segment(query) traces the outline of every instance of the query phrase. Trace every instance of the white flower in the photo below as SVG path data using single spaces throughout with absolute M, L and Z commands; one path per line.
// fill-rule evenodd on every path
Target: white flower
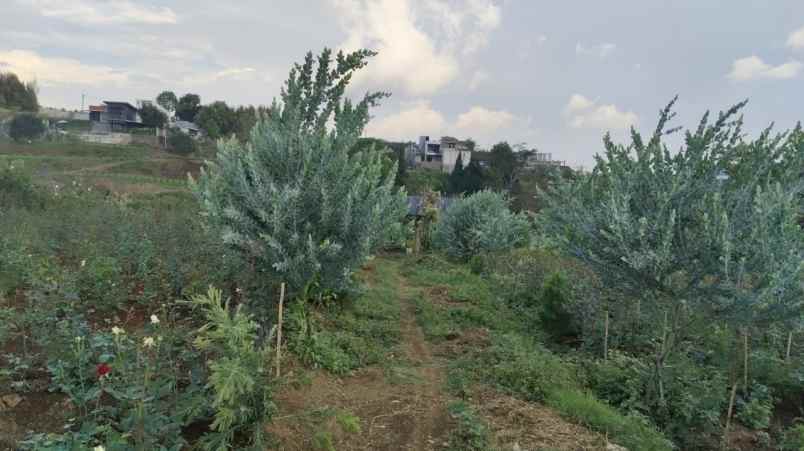
M 151 324 L 158 325 L 160 322 L 159 318 L 155 315 L 151 314 L 150 319 Z
M 82 260 L 80 264 L 81 267 L 85 267 L 86 263 L 86 260 Z
M 80 336 L 76 336 L 74 339 L 76 343 L 79 343 L 84 339 Z
M 143 341 L 143 345 L 146 347 L 153 347 L 155 344 L 155 342 L 153 338 L 151 337 L 145 337 Z
M 100 445 L 93 448 L 93 451 L 106 451 L 105 447 L 101 445 Z
M 116 326 L 115 325 L 112 329 L 112 334 L 116 336 L 122 334 L 126 333 L 125 332 L 123 329 Z

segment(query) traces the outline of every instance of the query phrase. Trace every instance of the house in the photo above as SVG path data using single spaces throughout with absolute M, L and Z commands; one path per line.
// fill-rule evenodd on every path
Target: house
M 439 169 L 448 173 L 453 171 L 459 157 L 463 163 L 464 167 L 468 165 L 471 159 L 473 144 L 471 141 L 462 141 L 450 136 L 443 137 L 437 142 L 431 141 L 430 136 L 420 136 L 418 144 L 418 162 L 417 166 Z
M 566 161 L 554 160 L 551 153 L 542 153 L 534 149 L 520 153 L 519 155 L 521 164 L 523 168 L 532 169 L 541 166 L 566 166 Z
M 127 131 L 132 128 L 138 128 L 143 126 L 136 107 L 127 102 L 113 101 L 104 101 L 102 105 L 91 105 L 89 108 L 89 118 L 91 122 L 103 125 L 105 127 L 93 127 L 93 129 L 105 128 L 109 131 Z
M 180 120 L 177 120 L 171 124 L 171 127 L 183 133 L 187 134 L 192 137 L 198 137 L 201 135 L 201 131 L 200 127 L 196 124 L 192 122 Z

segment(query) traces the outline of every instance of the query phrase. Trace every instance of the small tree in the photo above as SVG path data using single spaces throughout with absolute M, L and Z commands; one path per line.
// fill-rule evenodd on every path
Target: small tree
M 43 121 L 34 114 L 25 113 L 15 115 L 10 124 L 9 131 L 10 137 L 16 141 L 23 141 L 36 139 L 42 136 L 46 132 L 46 127 Z
M 207 219 L 220 233 L 224 241 L 254 261 L 258 269 L 275 281 L 286 281 L 291 293 L 299 294 L 305 288 L 338 292 L 348 289 L 353 283 L 351 275 L 400 223 L 407 210 L 405 191 L 394 188 L 395 167 L 390 172 L 383 168 L 383 155 L 375 151 L 351 153 L 369 118 L 369 108 L 386 95 L 382 93 L 367 94 L 356 105 L 343 95 L 354 72 L 363 67 L 374 52 L 363 50 L 348 54 L 338 53 L 334 60 L 330 49 L 325 49 L 315 62 L 312 53 L 308 53 L 303 64 L 294 66 L 281 94 L 282 103 L 276 102 L 252 130 L 248 144 L 244 146 L 234 139 L 219 144 L 217 161 L 209 163 L 193 186 Z
M 464 167 L 462 157 L 463 156 L 459 153 L 456 163 L 452 171 L 449 176 L 447 183 L 448 191 L 449 194 L 459 194 L 465 192 L 465 182 Z
M 159 105 L 167 111 L 171 113 L 175 112 L 177 108 L 179 102 L 176 94 L 171 91 L 164 91 L 156 97 L 156 101 L 158 105 Z
M 190 94 L 188 93 L 181 97 L 177 102 L 175 113 L 178 118 L 185 121 L 194 122 L 201 108 L 201 98 L 196 94 Z
M 474 256 L 490 252 L 502 251 L 527 244 L 530 238 L 530 223 L 524 215 L 512 213 L 509 208 L 507 198 L 502 194 L 487 190 L 457 200 L 445 211 L 434 232 L 433 244 L 454 259 L 468 260 Z
M 706 113 L 696 130 L 686 132 L 686 144 L 676 155 L 661 143 L 672 115 L 672 103 L 663 110 L 657 127 L 647 144 L 635 130 L 629 146 L 614 144 L 608 135 L 604 138 L 605 149 L 592 174 L 561 180 L 548 192 L 548 207 L 542 216 L 544 226 L 567 252 L 589 265 L 610 288 L 639 301 L 653 326 L 654 406 L 665 407 L 665 365 L 685 336 L 688 340 L 696 321 L 740 329 L 800 316 L 801 276 L 803 253 L 801 232 L 796 224 L 797 196 L 802 186 L 803 159 L 792 138 L 798 133 L 773 137 L 768 130 L 755 141 L 744 140 L 740 121 L 734 119 L 744 102 L 719 115 L 713 124 Z
M 237 113 L 223 101 L 216 101 L 201 108 L 196 118 L 197 125 L 205 131 L 208 136 L 212 139 L 224 138 L 229 137 L 237 131 Z
M 513 182 L 517 161 L 512 149 L 510 145 L 506 142 L 500 142 L 492 147 L 490 154 L 490 173 L 494 189 L 501 190 L 509 190 Z
M 145 104 L 139 111 L 140 116 L 144 125 L 153 128 L 162 128 L 166 124 L 168 119 L 166 115 L 156 107 L 150 104 Z

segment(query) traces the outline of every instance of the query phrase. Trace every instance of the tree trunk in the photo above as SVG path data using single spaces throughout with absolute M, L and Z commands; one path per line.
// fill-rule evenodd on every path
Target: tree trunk
M 724 429 L 722 443 L 722 449 L 726 450 L 728 439 L 728 432 L 730 427 L 730 423 L 732 415 L 737 386 L 739 385 L 736 379 L 733 385 L 731 391 L 730 399 L 728 407 L 726 422 Z
M 608 309 L 605 310 L 604 328 L 604 332 L 603 355 L 603 359 L 607 361 L 608 349 L 609 326 L 609 313 Z
M 787 345 L 786 350 L 785 361 L 789 362 L 791 353 L 792 342 L 793 338 L 793 333 L 791 330 L 788 335 Z
M 749 353 L 748 344 L 748 331 L 744 329 L 743 334 L 743 355 L 744 359 L 743 364 L 743 378 L 744 388 L 747 392 L 749 388 L 748 385 L 748 378 L 749 368 L 748 366 L 749 362 L 748 351 Z
M 277 331 L 276 354 L 276 378 L 280 377 L 281 345 L 282 335 L 283 313 L 283 307 L 285 292 L 285 283 L 281 283 L 280 298 L 278 310 L 278 324 Z

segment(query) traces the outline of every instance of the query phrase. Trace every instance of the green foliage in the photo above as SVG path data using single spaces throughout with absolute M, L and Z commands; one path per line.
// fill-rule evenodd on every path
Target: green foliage
M 791 427 L 785 431 L 782 442 L 780 446 L 780 450 L 785 451 L 804 451 L 804 424 L 799 423 Z
M 520 335 L 514 334 L 504 334 L 494 338 L 492 346 L 482 354 L 482 372 L 484 380 L 492 382 L 504 390 L 528 401 L 544 401 L 549 395 L 557 390 L 576 387 L 579 383 L 574 368 L 557 356 L 531 340 Z
M 39 138 L 45 133 L 46 127 L 43 121 L 34 114 L 28 113 L 22 113 L 14 116 L 10 123 L 9 130 L 9 134 L 11 138 L 18 142 L 32 140 Z
M 12 162 L 6 163 L 0 162 L 0 215 L 6 210 L 13 207 L 29 209 L 37 207 L 42 207 L 44 200 L 44 195 L 39 188 L 35 187 L 31 179 L 23 169 L 20 163 Z
M 545 282 L 541 293 L 539 317 L 541 321 L 542 328 L 556 338 L 577 334 L 578 330 L 574 323 L 573 317 L 569 310 L 569 288 L 565 279 L 560 273 L 556 273 Z
M 485 451 L 490 449 L 490 432 L 488 428 L 481 418 L 463 401 L 458 401 L 449 405 L 448 409 L 451 416 L 457 424 L 450 435 L 448 449 L 455 451 Z
M 207 323 L 197 332 L 196 346 L 210 356 L 209 367 L 210 374 L 207 386 L 213 393 L 211 406 L 215 413 L 211 427 L 214 431 L 202 439 L 204 449 L 211 450 L 227 449 L 234 446 L 239 435 L 244 435 L 253 450 L 265 449 L 264 426 L 275 410 L 271 395 L 271 385 L 268 379 L 270 356 L 270 347 L 258 347 L 256 343 L 258 324 L 239 306 L 232 310 L 229 300 L 222 302 L 222 291 L 210 287 L 207 295 L 193 296 L 193 303 L 202 309 Z
M 407 192 L 413 195 L 419 195 L 429 191 L 440 193 L 448 191 L 448 175 L 437 169 L 419 168 L 407 171 L 404 181 L 404 184 Z
M 164 127 L 168 120 L 168 117 L 156 107 L 150 104 L 145 104 L 139 111 L 140 116 L 144 125 L 153 128 L 160 128 Z
M 168 136 L 168 145 L 170 151 L 178 154 L 185 155 L 195 152 L 197 149 L 196 141 L 188 134 L 178 131 L 171 131 Z
M 496 190 L 509 190 L 512 185 L 517 165 L 517 160 L 510 145 L 506 142 L 501 142 L 494 145 L 490 151 L 490 177 L 493 185 Z
M 37 86 L 33 83 L 22 83 L 19 79 L 16 74 L 0 72 L 0 107 L 25 111 L 34 112 L 38 111 L 39 107 L 37 97 Z
M 208 105 L 202 106 L 196 118 L 197 125 L 212 139 L 227 138 L 236 132 L 237 128 L 237 113 L 223 101 L 217 101 Z
M 447 181 L 447 193 L 452 194 L 473 194 L 483 189 L 485 185 L 485 175 L 478 162 L 474 159 L 464 166 L 462 159 L 462 155 L 459 154 L 456 164 Z
M 291 295 L 297 294 L 307 286 L 313 286 L 321 292 L 342 292 L 352 286 L 351 274 L 397 228 L 406 212 L 405 193 L 394 188 L 394 171 L 383 171 L 383 156 L 377 152 L 350 153 L 369 118 L 368 111 L 384 94 L 367 94 L 357 105 L 344 98 L 345 89 L 354 71 L 363 67 L 373 52 L 361 51 L 346 55 L 339 53 L 333 62 L 331 51 L 327 49 L 319 56 L 317 68 L 312 54 L 308 54 L 304 63 L 293 68 L 282 92 L 282 104 L 275 103 L 252 131 L 249 143 L 245 147 L 233 140 L 220 143 L 217 160 L 209 163 L 193 186 L 208 220 L 220 233 L 223 241 L 255 261 L 271 282 L 287 282 Z
M 572 389 L 561 389 L 551 393 L 546 403 L 557 410 L 563 415 L 592 429 L 605 434 L 614 442 L 629 449 L 652 451 L 669 451 L 674 449 L 672 443 L 665 438 L 642 417 L 622 415 L 613 408 L 587 393 Z
M 437 225 L 433 237 L 434 245 L 452 258 L 467 260 L 475 255 L 509 249 L 528 244 L 531 226 L 524 215 L 514 214 L 509 210 L 507 200 L 504 195 L 490 191 L 482 191 L 468 197 L 459 199 L 450 205 Z
M 188 93 L 179 98 L 176 104 L 175 111 L 176 116 L 181 120 L 190 122 L 194 122 L 201 108 L 201 100 L 199 95 Z
M 742 397 L 738 398 L 737 403 L 736 418 L 744 425 L 752 429 L 766 429 L 769 427 L 773 411 L 773 398 L 768 387 L 760 384 L 752 384 L 750 394 L 746 397 Z
M 176 111 L 179 102 L 176 94 L 171 91 L 164 91 L 156 97 L 156 101 L 158 105 L 159 105 L 167 111 L 172 113 L 172 112 Z

